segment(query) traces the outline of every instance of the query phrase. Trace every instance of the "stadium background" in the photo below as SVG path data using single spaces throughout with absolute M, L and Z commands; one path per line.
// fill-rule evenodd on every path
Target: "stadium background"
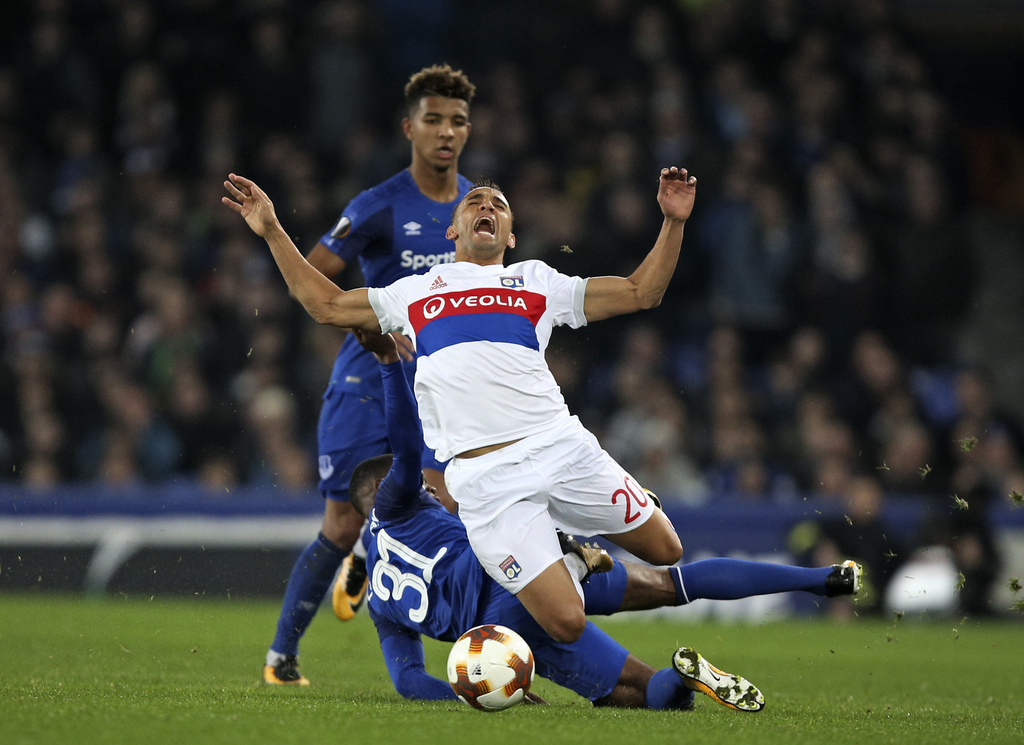
M 0 587 L 109 589 L 119 570 L 132 591 L 276 592 L 316 520 L 314 420 L 341 332 L 315 326 L 289 298 L 264 248 L 219 201 L 226 172 L 249 174 L 266 188 L 300 248 L 310 248 L 352 196 L 404 166 L 409 153 L 399 131 L 401 87 L 410 72 L 441 60 L 465 69 L 479 87 L 461 172 L 501 182 L 516 212 L 519 258 L 540 257 L 569 274 L 627 273 L 644 255 L 658 223 L 653 174 L 665 163 L 685 164 L 700 180 L 699 201 L 669 295 L 658 310 L 555 338 L 548 356 L 570 405 L 622 464 L 665 498 L 690 550 L 814 560 L 823 533 L 842 537 L 903 561 L 919 546 L 943 545 L 967 577 L 971 613 L 1003 610 L 1010 604 L 1001 579 L 1024 568 L 1020 518 L 1010 494 L 1024 492 L 1024 360 L 1020 279 L 1024 274 L 1024 55 L 1017 40 L 1024 17 L 1014 2 L 941 1 L 528 1 L 481 5 L 457 0 L 238 1 L 26 0 L 4 3 L 0 28 Z

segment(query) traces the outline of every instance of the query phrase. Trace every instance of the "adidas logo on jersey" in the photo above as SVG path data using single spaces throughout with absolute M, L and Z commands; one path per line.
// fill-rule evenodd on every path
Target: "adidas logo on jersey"
M 447 285 L 439 275 L 430 286 L 427 291 L 432 291 L 447 287 Z
M 406 236 L 417 236 L 421 234 L 422 225 L 414 221 L 410 221 L 402 226 L 404 228 Z

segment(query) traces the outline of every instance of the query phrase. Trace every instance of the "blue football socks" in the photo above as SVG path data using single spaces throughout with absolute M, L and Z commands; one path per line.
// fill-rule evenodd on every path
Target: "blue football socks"
M 654 674 L 648 683 L 646 694 L 646 701 L 649 708 L 658 710 L 665 709 L 683 709 L 688 707 L 694 699 L 694 693 L 685 686 L 682 680 L 673 668 L 664 668 Z
M 585 607 L 587 615 L 609 615 L 618 611 L 621 606 L 625 593 L 627 581 L 627 568 L 617 560 L 609 572 L 592 574 L 582 586 L 585 600 Z
M 341 563 L 348 551 L 339 548 L 320 533 L 317 538 L 305 548 L 294 566 L 288 581 L 276 633 L 271 649 L 282 655 L 297 655 L 299 641 L 315 615 Z
M 678 605 L 683 605 L 700 598 L 726 600 L 791 591 L 808 591 L 820 595 L 825 595 L 825 579 L 832 571 L 831 567 L 817 568 L 808 568 L 727 558 L 712 558 L 669 569 L 677 594 Z

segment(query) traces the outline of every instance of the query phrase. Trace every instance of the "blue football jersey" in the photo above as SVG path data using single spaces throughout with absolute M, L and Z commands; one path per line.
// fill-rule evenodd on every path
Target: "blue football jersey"
M 589 622 L 581 638 L 570 645 L 558 644 L 548 635 L 517 600 L 486 574 L 472 550 L 463 523 L 439 504 L 423 487 L 418 455 L 421 435 L 414 397 L 400 363 L 380 365 L 388 438 L 395 454 L 390 469 L 377 491 L 368 529 L 361 538 L 367 549 L 366 566 L 370 581 L 366 596 L 369 612 L 376 626 L 389 673 L 404 696 L 437 700 L 452 696 L 447 686 L 424 672 L 421 636 L 452 642 L 469 629 L 482 623 L 503 623 L 520 632 L 533 651 L 538 673 L 591 699 L 602 698 L 614 688 L 629 652 Z M 618 564 L 621 589 L 625 590 L 625 568 Z
M 436 202 L 422 194 L 408 170 L 404 170 L 380 184 L 357 195 L 345 209 L 335 226 L 320 239 L 323 244 L 348 264 L 358 260 L 367 287 L 384 287 L 405 276 L 424 273 L 436 264 L 455 262 L 455 245 L 445 236 L 453 210 L 473 185 L 468 179 L 458 175 L 458 195 L 454 201 L 447 203 Z M 325 396 L 333 390 L 343 390 L 371 396 L 382 395 L 376 360 L 350 336 L 344 342 L 336 360 Z M 406 372 L 411 378 L 415 367 L 410 363 Z
M 370 521 L 367 550 L 367 569 L 369 577 L 367 603 L 374 620 L 382 618 L 431 638 L 452 642 L 477 623 L 478 614 L 501 589 L 484 571 L 471 548 L 463 524 L 424 490 L 414 502 L 397 507 L 391 494 L 397 490 L 389 475 L 381 485 Z

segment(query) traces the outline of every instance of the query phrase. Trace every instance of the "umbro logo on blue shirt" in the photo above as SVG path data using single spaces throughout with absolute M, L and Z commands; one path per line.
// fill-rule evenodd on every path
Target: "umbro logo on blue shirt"
M 414 221 L 410 221 L 402 226 L 404 228 L 406 236 L 416 236 L 421 235 L 422 225 Z

